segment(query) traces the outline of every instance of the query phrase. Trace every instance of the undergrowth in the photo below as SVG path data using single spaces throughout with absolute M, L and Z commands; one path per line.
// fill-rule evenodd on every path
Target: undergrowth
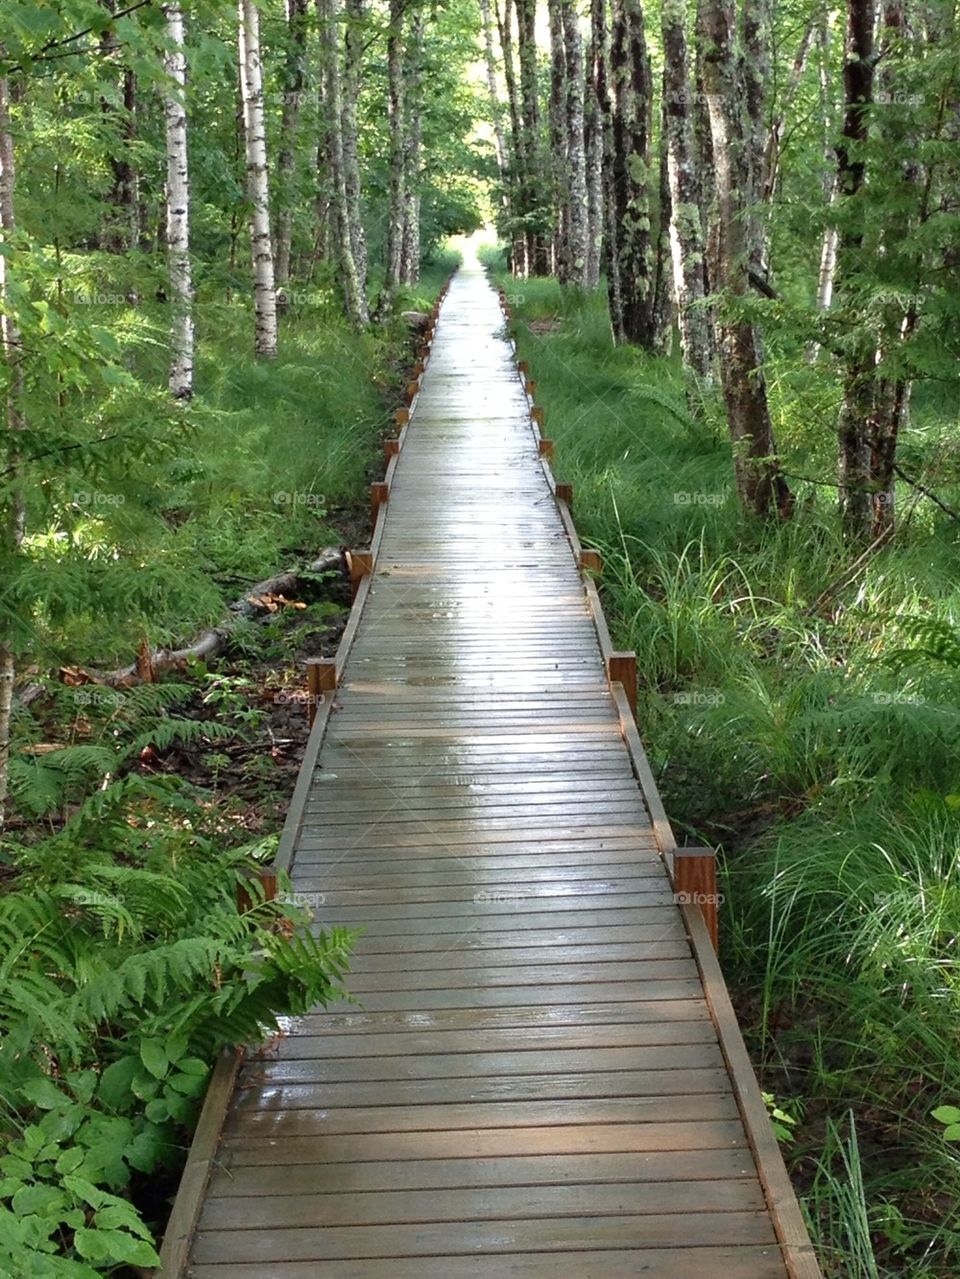
M 499 276 L 513 303 L 520 356 L 529 361 L 557 454 L 554 471 L 574 486 L 574 510 L 581 536 L 605 555 L 604 596 L 616 644 L 638 652 L 641 727 L 668 811 L 682 834 L 720 846 L 723 866 L 722 956 L 764 1084 L 799 1121 L 788 1154 L 826 1272 L 839 1278 L 954 1276 L 960 1269 L 960 1148 L 944 1117 L 960 1098 L 960 977 L 956 955 L 960 924 L 960 568 L 957 524 L 911 488 L 898 494 L 901 530 L 893 544 L 848 576 L 851 555 L 840 539 L 832 490 L 811 480 L 831 473 L 836 388 L 826 367 L 795 374 L 787 357 L 771 363 L 772 405 L 798 511 L 790 524 L 762 527 L 744 517 L 736 502 L 721 406 L 711 393 L 691 393 L 676 362 L 612 347 L 604 298 L 565 293 L 551 280 L 515 281 Z M 903 449 L 928 461 L 921 478 L 956 509 L 957 481 L 935 445 L 957 427 L 942 398 L 917 394 Z

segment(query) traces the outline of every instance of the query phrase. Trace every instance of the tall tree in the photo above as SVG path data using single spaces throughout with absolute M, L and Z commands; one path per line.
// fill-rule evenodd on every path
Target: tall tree
M 401 257 L 401 282 L 406 285 L 415 285 L 419 279 L 421 252 L 420 224 L 421 208 L 421 162 L 422 137 L 425 13 L 421 2 L 412 7 L 409 26 L 409 46 L 407 72 L 407 118 L 405 131 L 404 164 L 405 168 L 403 226 Z
M 866 154 L 875 70 L 875 0 L 847 0 L 847 53 L 844 64 L 844 111 L 842 137 L 838 152 L 838 186 L 846 217 L 839 245 L 841 278 L 853 276 L 864 241 L 864 221 L 857 208 L 866 179 Z M 860 330 L 856 349 L 845 363 L 842 404 L 838 422 L 838 460 L 840 513 L 846 533 L 853 539 L 865 539 L 869 534 L 871 507 L 869 491 L 870 467 L 868 428 L 873 402 L 875 346 L 870 331 Z
M 340 47 L 341 0 L 316 0 L 320 38 L 322 65 L 324 124 L 324 153 L 327 189 L 326 202 L 322 209 L 327 216 L 330 245 L 345 314 L 354 326 L 363 327 L 369 319 L 366 291 L 358 270 L 354 249 L 356 233 L 352 232 L 345 174 L 343 143 L 343 114 Z
M 107 195 L 106 210 L 100 236 L 100 246 L 104 251 L 121 253 L 137 243 L 137 173 L 132 154 L 136 131 L 136 76 L 129 66 L 122 65 L 115 25 L 111 22 L 102 33 L 100 39 L 101 55 L 106 65 L 113 63 L 119 65 L 120 104 L 116 104 L 106 96 L 101 96 L 101 112 L 113 137 L 108 160 L 112 176 L 111 188 Z M 100 0 L 104 7 L 112 16 L 116 8 L 115 0 Z
M 254 0 L 238 0 L 238 29 L 240 80 L 246 156 L 247 191 L 251 208 L 250 237 L 254 284 L 255 352 L 261 358 L 276 358 L 278 342 L 277 315 L 273 252 L 270 221 L 270 206 L 258 5 Z
M 172 306 L 171 351 L 168 383 L 171 394 L 179 400 L 189 399 L 193 392 L 194 334 L 192 272 L 190 256 L 190 195 L 188 153 L 188 130 L 185 95 L 186 89 L 186 66 L 184 20 L 179 0 L 163 7 L 168 47 L 164 63 L 168 78 L 164 93 L 164 104 L 167 166 L 166 199 L 166 234 L 168 273 Z
M 664 125 L 671 207 L 669 230 L 681 346 L 685 365 L 701 378 L 710 378 L 713 358 L 712 321 L 704 305 L 705 291 L 704 233 L 701 219 L 692 110 L 693 97 L 685 25 L 685 7 L 682 0 L 662 0 L 661 11 L 664 54 Z
M 509 226 L 511 242 L 511 263 L 513 274 L 523 279 L 532 271 L 532 264 L 528 259 L 523 204 L 526 180 L 524 176 L 525 157 L 523 143 L 523 130 L 515 65 L 512 29 L 512 0 L 503 0 L 502 10 L 499 0 L 494 0 L 497 24 L 503 59 L 503 66 L 511 126 L 511 139 L 509 173 Z
M 703 82 L 708 106 L 716 190 L 717 226 L 716 278 L 710 285 L 725 295 L 718 326 L 720 373 L 732 441 L 737 491 L 746 510 L 763 517 L 775 510 L 785 517 L 791 510 L 790 492 L 780 471 L 767 395 L 759 333 L 751 319 L 743 314 L 743 305 L 751 290 L 751 269 L 755 269 L 757 246 L 763 241 L 756 227 L 756 205 L 762 161 L 755 121 L 762 105 L 755 100 L 763 85 L 758 66 L 744 67 L 754 56 L 759 23 L 753 0 L 742 0 L 744 64 L 740 62 L 735 44 L 735 10 L 730 0 L 700 0 L 697 21 Z
M 383 320 L 391 314 L 401 281 L 408 148 L 405 94 L 405 56 L 404 21 L 408 0 L 390 0 L 389 23 L 387 42 L 388 92 L 388 117 L 390 129 L 389 170 L 389 203 L 388 207 L 384 278 L 376 309 L 376 319 Z
M 1 455 L 5 474 L 0 479 L 0 557 L 8 572 L 12 573 L 25 534 L 25 508 L 21 474 L 21 438 L 25 428 L 23 412 L 24 381 L 23 370 L 23 351 L 15 304 L 10 292 L 10 274 L 15 229 L 15 159 L 13 135 L 10 121 L 8 80 L 4 77 L 0 81 L 0 246 L 0 337 L 6 370 L 6 399 L 4 407 L 4 448 Z M 16 654 L 7 624 L 0 619 L 3 629 L 0 633 L 0 835 L 3 831 L 8 788 L 13 692 L 16 669 Z M 0 55 L 5 51 L 0 43 Z
M 285 0 L 286 20 L 286 45 L 281 83 L 283 87 L 280 138 L 277 157 L 277 201 L 275 283 L 278 290 L 289 281 L 293 222 L 294 196 L 292 188 L 296 162 L 299 126 L 306 76 L 308 0 Z
M 550 45 L 550 89 L 548 111 L 548 132 L 550 156 L 551 195 L 554 212 L 553 251 L 554 272 L 563 284 L 568 280 L 570 271 L 570 252 L 568 218 L 570 207 L 570 195 L 568 161 L 569 144 L 567 114 L 567 60 L 564 36 L 564 0 L 548 0 L 548 10 Z
M 650 57 L 647 49 L 641 0 L 615 0 L 611 53 L 611 76 L 614 102 L 612 136 L 612 170 L 620 291 L 620 325 L 614 320 L 615 334 L 620 327 L 624 340 L 651 350 L 655 341 L 654 312 L 655 263 L 651 225 L 651 136 L 653 89 Z
M 624 340 L 619 257 L 619 232 L 614 174 L 613 107 L 610 86 L 610 39 L 606 0 L 591 0 L 591 47 L 593 54 L 592 76 L 600 117 L 602 163 L 602 221 L 603 243 L 602 260 L 606 274 L 609 313 L 614 341 L 619 344 Z
M 357 107 L 361 88 L 365 32 L 366 0 L 346 0 L 341 125 L 344 181 L 347 221 L 358 292 L 365 300 L 367 284 L 367 249 L 362 206 L 362 187 L 359 154 Z
M 568 277 L 572 283 L 583 286 L 587 283 L 588 257 L 587 179 L 585 145 L 583 48 L 575 0 L 563 0 L 562 12 L 565 53 L 567 158 L 565 190 L 567 202 L 566 216 Z
M 584 141 L 586 170 L 588 239 L 587 248 L 586 283 L 588 288 L 595 288 L 600 282 L 603 236 L 604 130 L 602 110 L 597 86 L 597 65 L 600 54 L 597 45 L 599 32 L 591 14 L 590 37 L 587 49 L 585 73 L 585 108 Z
M 522 174 L 520 183 L 521 207 L 527 245 L 526 251 L 529 270 L 536 275 L 547 275 L 550 269 L 550 250 L 548 235 L 549 190 L 543 191 L 543 150 L 541 137 L 536 30 L 537 0 L 515 0 L 516 4 L 520 77 Z

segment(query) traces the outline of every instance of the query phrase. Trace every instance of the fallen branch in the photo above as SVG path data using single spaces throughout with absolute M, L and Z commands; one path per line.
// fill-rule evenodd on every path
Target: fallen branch
M 229 612 L 217 626 L 206 629 L 188 646 L 176 649 L 152 649 L 145 643 L 140 648 L 134 661 L 128 666 L 106 673 L 84 670 L 70 670 L 62 672 L 66 682 L 77 684 L 91 683 L 111 687 L 128 687 L 155 679 L 158 673 L 183 666 L 192 661 L 205 661 L 216 657 L 223 651 L 238 623 L 274 611 L 300 590 L 307 576 L 336 571 L 345 576 L 350 576 L 344 548 L 326 547 L 314 561 L 300 568 L 287 571 L 256 583 L 230 605 Z M 32 684 L 25 687 L 18 699 L 21 705 L 28 705 L 44 691 L 41 684 Z

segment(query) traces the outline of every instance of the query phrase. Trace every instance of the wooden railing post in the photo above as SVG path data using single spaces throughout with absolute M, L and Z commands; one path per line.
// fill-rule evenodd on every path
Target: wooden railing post
M 273 900 L 277 897 L 278 877 L 276 866 L 265 866 L 245 876 L 248 882 L 258 882 L 260 886 L 260 893 L 250 893 L 243 883 L 238 883 L 236 890 L 236 900 L 238 913 L 245 914 L 261 901 Z
M 607 659 L 607 676 L 610 683 L 620 683 L 623 687 L 635 721 L 637 710 L 637 668 L 636 653 L 632 651 L 615 651 L 610 653 Z
M 539 455 L 552 460 L 555 450 L 554 441 L 545 437 L 541 437 L 538 442 L 538 449 Z
M 530 411 L 532 420 L 541 431 L 545 424 L 545 415 L 543 407 L 538 405 L 533 405 Z
M 676 848 L 673 853 L 674 863 L 674 890 L 678 904 L 698 906 L 701 911 L 715 951 L 718 949 L 718 913 L 720 900 L 717 889 L 716 858 L 715 850 L 701 847 Z
M 601 553 L 594 549 L 587 549 L 585 548 L 581 550 L 580 561 L 581 568 L 599 575 L 603 574 L 603 561 Z
M 332 658 L 308 658 L 307 663 L 308 722 L 312 728 L 319 704 L 327 692 L 335 692 L 337 685 L 337 675 L 336 660 Z
M 379 511 L 381 504 L 386 503 L 389 498 L 389 485 L 385 482 L 376 482 L 371 484 L 370 488 L 371 502 L 371 525 L 375 528 Z
M 373 572 L 373 556 L 371 550 L 356 550 L 348 552 L 348 560 L 350 571 L 352 591 L 352 598 L 355 599 L 360 587 L 360 583 L 365 576 Z
M 566 503 L 568 507 L 571 507 L 573 502 L 573 488 L 571 484 L 558 482 L 555 486 L 555 495 L 558 501 L 562 501 Z

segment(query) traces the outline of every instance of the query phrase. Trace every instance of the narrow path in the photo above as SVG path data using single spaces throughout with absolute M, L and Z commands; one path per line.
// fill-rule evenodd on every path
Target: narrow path
M 662 1279 L 778 1279 L 819 1274 L 813 1261 L 782 1252 L 736 1097 L 721 1041 L 626 750 L 580 574 L 542 466 L 496 296 L 474 262 L 455 277 L 443 309 L 423 386 L 395 471 L 376 569 L 303 809 L 292 872 L 297 890 L 324 895 L 323 923 L 367 925 L 348 986 L 361 1005 L 302 1018 L 278 1047 L 241 1067 L 186 1272 L 195 1279 L 469 1279 L 656 1276 Z

